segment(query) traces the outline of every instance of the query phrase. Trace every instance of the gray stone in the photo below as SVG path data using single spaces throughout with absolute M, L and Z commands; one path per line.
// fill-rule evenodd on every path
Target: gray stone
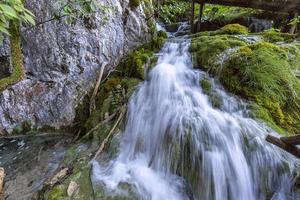
M 33 28 L 22 27 L 22 44 L 25 57 L 25 63 L 27 79 L 20 82 L 11 87 L 0 94 L 0 132 L 10 133 L 16 125 L 18 125 L 25 121 L 30 121 L 34 127 L 40 127 L 47 124 L 56 128 L 71 125 L 74 119 L 76 107 L 81 101 L 84 95 L 93 88 L 99 73 L 101 64 L 104 62 L 110 63 L 105 70 L 106 74 L 118 64 L 122 57 L 129 53 L 130 51 L 151 39 L 152 33 L 147 24 L 145 8 L 149 10 L 149 5 L 142 4 L 132 11 L 128 5 L 128 0 L 99 0 L 99 2 L 108 7 L 110 11 L 97 13 L 94 19 L 77 21 L 75 25 L 70 26 L 62 21 L 54 20 L 37 26 Z M 56 0 L 34 0 L 26 2 L 26 6 L 35 14 L 37 23 L 51 19 Z

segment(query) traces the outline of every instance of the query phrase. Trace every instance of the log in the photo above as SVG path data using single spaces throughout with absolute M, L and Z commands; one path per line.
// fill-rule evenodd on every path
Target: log
M 244 7 L 246 8 L 259 9 L 271 11 L 289 13 L 296 10 L 300 7 L 300 2 L 295 0 L 274 0 L 270 1 L 262 0 L 195 0 L 197 4 L 198 3 L 202 3 L 203 2 L 208 4 L 212 4 L 228 6 Z
M 267 141 L 280 148 L 284 150 L 297 157 L 298 158 L 300 158 L 300 149 L 295 146 L 289 145 L 283 142 L 282 140 L 271 135 L 269 135 L 266 137 L 266 141 Z
M 197 26 L 198 24 L 197 31 L 200 32 L 201 30 L 201 23 L 203 14 L 204 6 L 206 4 L 202 3 L 201 2 L 198 16 L 198 22 Z
M 190 19 L 191 33 L 194 33 L 194 29 L 195 31 L 194 26 L 194 19 L 195 5 L 195 0 L 192 0 L 191 3 L 191 14 Z
M 296 135 L 296 136 L 285 137 L 281 137 L 280 140 L 285 143 L 289 145 L 300 145 L 300 135 Z

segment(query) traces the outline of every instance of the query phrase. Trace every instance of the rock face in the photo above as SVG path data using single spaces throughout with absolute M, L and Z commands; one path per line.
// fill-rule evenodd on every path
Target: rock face
M 40 127 L 44 125 L 49 125 L 56 128 L 70 125 L 75 117 L 76 106 L 80 103 L 84 95 L 93 88 L 99 73 L 101 66 L 104 62 L 108 63 L 104 73 L 109 73 L 119 62 L 121 58 L 135 48 L 151 39 L 153 31 L 148 25 L 153 23 L 152 19 L 149 20 L 152 10 L 152 5 L 141 1 L 141 4 L 135 8 L 130 8 L 129 4 L 129 0 L 99 0 L 100 3 L 108 8 L 107 11 L 100 12 L 88 21 L 84 20 L 80 20 L 74 25 L 70 26 L 62 21 L 54 20 L 41 24 L 34 28 L 30 29 L 23 28 L 22 33 L 22 40 L 23 50 L 25 57 L 25 63 L 27 79 L 18 83 L 4 91 L 0 95 L 0 135 L 6 133 L 10 133 L 14 127 L 28 121 L 34 127 Z M 55 7 L 55 0 L 35 0 L 26 2 L 26 7 L 35 14 L 37 23 L 51 19 L 53 11 Z

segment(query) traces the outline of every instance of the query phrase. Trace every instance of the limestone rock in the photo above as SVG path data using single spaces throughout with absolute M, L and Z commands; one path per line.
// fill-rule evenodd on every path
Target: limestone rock
M 74 192 L 78 189 L 79 186 L 78 185 L 75 181 L 71 181 L 68 187 L 67 192 L 67 194 L 70 198 L 72 196 Z
M 128 5 L 129 0 L 99 0 L 100 3 L 108 8 L 108 11 L 96 13 L 93 19 L 93 26 L 89 26 L 84 20 L 77 21 L 75 25 L 69 26 L 61 20 L 53 20 L 30 29 L 22 27 L 22 46 L 25 57 L 25 63 L 27 78 L 11 87 L 0 93 L 0 133 L 10 133 L 15 126 L 19 125 L 25 121 L 30 121 L 32 127 L 36 128 L 47 125 L 57 128 L 70 125 L 75 117 L 75 112 L 77 105 L 81 102 L 84 95 L 93 88 L 97 78 L 102 62 L 110 63 L 103 74 L 106 74 L 118 64 L 121 58 L 140 45 L 147 42 L 151 39 L 153 31 L 149 26 L 149 11 L 152 5 L 147 2 L 141 2 L 140 6 L 134 9 L 130 9 Z M 37 23 L 51 19 L 56 0 L 34 0 L 30 1 L 26 1 L 26 7 L 34 13 L 36 17 Z

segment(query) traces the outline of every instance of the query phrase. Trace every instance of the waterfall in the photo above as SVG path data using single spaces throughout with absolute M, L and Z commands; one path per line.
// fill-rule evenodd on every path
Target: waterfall
M 277 134 L 262 123 L 248 117 L 247 104 L 237 98 L 226 93 L 218 83 L 211 79 L 214 88 L 222 100 L 221 108 L 214 108 L 209 98 L 203 91 L 199 83 L 201 79 L 205 78 L 205 72 L 193 69 L 191 57 L 188 52 L 189 42 L 186 38 L 181 41 L 177 39 L 168 41 L 160 52 L 157 64 L 149 73 L 146 79 L 139 87 L 129 101 L 126 126 L 123 132 L 118 157 L 105 164 L 93 161 L 93 182 L 103 184 L 107 191 L 125 194 L 123 184 L 130 185 L 132 191 L 138 199 L 165 200 L 184 200 L 188 199 L 207 200 L 248 200 L 271 199 L 295 199 L 297 194 L 292 191 L 297 161 L 294 157 L 269 144 L 264 140 L 267 134 Z

